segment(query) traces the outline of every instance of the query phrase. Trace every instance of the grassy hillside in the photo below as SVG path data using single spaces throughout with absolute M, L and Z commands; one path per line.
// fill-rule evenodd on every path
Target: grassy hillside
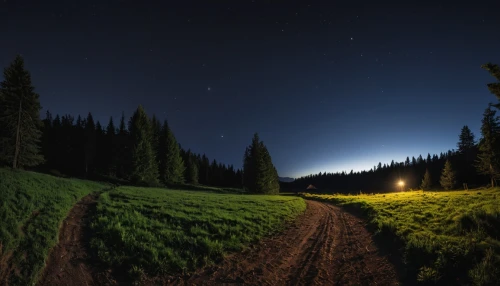
M 9 278 L 9 285 L 30 285 L 36 280 L 42 268 L 49 251 L 57 242 L 58 230 L 61 223 L 75 203 L 89 193 L 101 190 L 105 186 L 93 182 L 70 179 L 64 179 L 36 173 L 20 171 L 13 171 L 0 168 L 0 285 L 3 285 Z
M 439 282 L 443 283 L 485 285 L 495 284 L 500 271 L 500 189 L 442 192 L 421 192 L 423 191 L 373 195 L 323 195 L 303 194 L 307 198 L 318 199 L 361 210 L 370 218 L 371 224 L 377 231 L 378 238 L 392 247 L 400 247 L 405 266 L 408 271 L 407 275 L 422 282 Z
M 91 243 L 99 258 L 110 266 L 128 270 L 130 275 L 137 278 L 143 273 L 148 275 L 173 274 L 189 271 L 222 259 L 225 253 L 241 249 L 243 245 L 256 240 L 279 229 L 287 219 L 292 218 L 305 210 L 305 203 L 302 198 L 292 197 L 209 193 L 197 191 L 186 191 L 125 187 L 121 187 L 100 196 L 97 211 L 97 215 L 92 226 L 95 232 L 95 236 Z

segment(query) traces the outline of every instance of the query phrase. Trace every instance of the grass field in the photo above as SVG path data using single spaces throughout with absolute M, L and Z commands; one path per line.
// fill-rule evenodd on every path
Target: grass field
M 497 278 L 500 272 L 500 189 L 439 192 L 424 192 L 420 191 L 372 195 L 327 195 L 303 194 L 305 198 L 327 201 L 349 208 L 360 210 L 370 219 L 371 226 L 375 228 L 378 240 L 390 247 L 399 247 L 410 279 L 415 279 L 421 282 L 484 285 L 490 285 L 498 283 Z
M 185 191 L 128 187 L 120 187 L 110 192 L 101 195 L 98 204 L 96 217 L 92 226 L 95 236 L 91 243 L 93 249 L 101 260 L 111 267 L 127 270 L 131 277 L 137 279 L 144 274 L 151 276 L 188 272 L 202 266 L 221 260 L 225 253 L 239 250 L 246 244 L 257 241 L 261 237 L 278 231 L 285 221 L 294 217 L 305 210 L 306 205 L 302 198 L 294 197 L 210 193 L 197 191 Z
M 51 247 L 55 245 L 57 241 L 59 226 L 75 203 L 89 193 L 101 190 L 106 187 L 98 183 L 71 179 L 64 179 L 38 173 L 19 171 L 13 171 L 0 168 L 0 284 L 4 283 L 3 279 L 9 276 L 9 285 L 31 285 L 36 281 L 44 265 L 45 260 Z

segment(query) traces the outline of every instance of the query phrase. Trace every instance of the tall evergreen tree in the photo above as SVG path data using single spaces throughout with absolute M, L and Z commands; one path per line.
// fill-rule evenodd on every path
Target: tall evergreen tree
M 199 182 L 202 184 L 208 185 L 210 180 L 209 181 L 209 176 L 210 162 L 208 158 L 205 154 L 203 154 L 200 159 L 199 170 Z
M 488 88 L 492 94 L 494 94 L 499 101 L 500 101 L 500 66 L 495 64 L 489 63 L 484 65 L 483 64 L 482 68 L 488 71 L 492 76 L 496 78 L 497 82 L 487 84 Z M 496 108 L 500 108 L 500 103 L 498 103 L 494 105 Z
M 96 151 L 96 126 L 93 119 L 92 115 L 89 111 L 87 118 L 84 130 L 84 141 L 85 139 L 84 148 L 84 156 L 85 176 L 87 176 L 89 172 L 93 172 L 93 164 L 95 159 Z
M 275 194 L 279 193 L 279 181 L 277 171 L 272 163 L 271 157 L 266 147 L 262 141 L 261 142 L 257 133 L 253 137 L 251 145 L 246 148 L 244 155 L 244 160 L 243 181 L 244 187 L 247 191 L 252 193 Z
M 129 131 L 126 126 L 124 113 L 122 111 L 119 127 L 117 133 L 115 137 L 115 142 L 113 142 L 114 147 L 116 151 L 116 173 L 119 178 L 128 179 L 130 176 L 132 161 L 131 151 L 133 143 L 129 135 Z
M 151 123 L 153 135 L 153 148 L 158 159 L 159 157 L 159 153 L 160 135 L 162 126 L 161 123 L 155 115 L 154 114 L 151 120 Z
M 422 155 L 419 155 L 417 158 L 417 165 L 423 164 L 424 162 Z
M 170 129 L 168 125 L 167 121 L 165 121 L 162 127 L 159 139 L 159 166 L 160 178 L 163 183 L 170 184 L 177 184 L 184 183 L 184 174 L 185 166 L 182 158 L 180 152 L 180 148 L 177 142 L 173 133 Z
M 192 184 L 198 184 L 198 165 L 196 161 L 196 157 L 188 150 L 186 153 L 186 157 L 185 162 L 186 162 L 185 177 L 186 182 Z
M 499 135 L 500 129 L 497 117 L 495 111 L 488 107 L 485 111 L 483 115 L 481 130 L 482 137 L 479 143 L 479 152 L 476 167 L 479 173 L 487 175 L 490 177 L 491 187 L 495 186 L 495 180 L 499 178 L 500 174 L 500 154 L 499 145 L 500 141 Z
M 38 94 L 34 92 L 34 87 L 32 86 L 30 73 L 24 67 L 24 61 L 21 56 L 17 56 L 13 62 L 4 71 L 4 80 L 0 85 L 0 125 L 3 129 L 0 133 L 0 160 L 10 164 L 14 168 L 36 166 L 44 161 L 40 144 L 43 124 L 40 118 L 40 111 L 41 107 Z
M 430 174 L 428 169 L 426 169 L 424 176 L 424 178 L 422 180 L 421 186 L 420 186 L 422 190 L 428 190 L 432 187 L 432 183 Z
M 132 142 L 132 163 L 131 180 L 136 183 L 151 185 L 156 185 L 158 182 L 158 169 L 152 143 L 152 132 L 149 118 L 141 105 L 140 105 L 133 115 L 130 121 L 130 134 Z
M 117 156 L 115 145 L 116 138 L 115 137 L 116 133 L 116 128 L 113 121 L 113 117 L 110 117 L 108 124 L 106 128 L 106 132 L 104 137 L 104 141 L 105 147 L 104 145 L 105 154 L 103 155 L 105 159 L 105 167 L 104 169 L 106 174 L 113 177 L 116 176 L 116 171 L 117 167 L 116 163 L 116 154 Z
M 464 153 L 465 153 L 471 149 L 475 146 L 475 140 L 474 135 L 467 125 L 465 125 L 461 130 L 461 132 L 459 136 L 459 141 L 457 144 L 458 152 L 463 154 Z
M 452 189 L 455 185 L 456 181 L 455 180 L 455 174 L 452 168 L 452 166 L 449 160 L 446 160 L 441 176 L 440 181 L 441 186 L 446 190 Z

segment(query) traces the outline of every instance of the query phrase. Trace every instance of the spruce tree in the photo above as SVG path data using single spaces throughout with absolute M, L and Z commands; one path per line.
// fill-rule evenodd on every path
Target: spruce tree
M 85 176 L 87 176 L 89 172 L 93 172 L 93 166 L 95 158 L 97 146 L 96 145 L 96 126 L 93 119 L 92 115 L 89 111 L 87 118 L 84 130 L 84 156 Z
M 465 125 L 461 130 L 461 132 L 459 136 L 459 141 L 457 144 L 458 152 L 463 154 L 474 147 L 475 145 L 475 140 L 474 135 L 467 125 Z
M 150 185 L 156 185 L 158 182 L 158 169 L 152 144 L 152 132 L 149 118 L 141 105 L 140 105 L 133 115 L 130 121 L 130 134 L 132 142 L 132 164 L 131 179 L 134 183 Z
M 151 123 L 153 135 L 153 147 L 156 155 L 159 159 L 159 145 L 160 139 L 159 141 L 162 126 L 161 123 L 155 115 L 154 114 L 151 120 Z
M 430 174 L 428 169 L 426 169 L 424 176 L 423 180 L 422 178 L 421 186 L 420 186 L 423 191 L 428 190 L 432 187 L 432 183 Z
M 451 164 L 449 160 L 446 160 L 441 176 L 440 181 L 441 186 L 446 190 L 448 190 L 452 189 L 455 185 L 456 181 L 455 180 L 455 174 L 452 168 Z
M 29 167 L 41 164 L 44 160 L 41 150 L 40 142 L 42 133 L 43 124 L 40 118 L 40 111 L 41 107 L 38 94 L 34 92 L 34 87 L 32 86 L 30 73 L 24 67 L 24 61 L 21 56 L 17 56 L 13 62 L 4 71 L 4 80 L 0 85 L 0 126 L 2 126 L 0 133 L 0 160 L 10 164 L 14 169 L 22 167 Z
M 253 137 L 251 145 L 247 147 L 244 154 L 243 171 L 243 182 L 245 190 L 251 193 L 271 194 L 275 194 L 279 193 L 279 180 L 277 172 L 272 162 L 271 157 L 266 147 L 262 141 L 261 142 L 257 133 Z
M 198 166 L 195 157 L 188 151 L 186 163 L 186 169 L 185 174 L 186 182 L 192 184 L 198 184 Z
M 106 131 L 104 139 L 104 145 L 105 143 L 104 150 L 106 150 L 104 155 L 105 159 L 105 173 L 108 175 L 113 177 L 116 176 L 116 171 L 117 167 L 116 162 L 116 153 L 115 144 L 114 144 L 116 140 L 115 135 L 116 129 L 112 117 L 110 117 L 108 124 L 106 128 Z
M 116 173 L 119 178 L 128 179 L 130 178 L 130 176 L 132 161 L 131 151 L 132 147 L 132 140 L 129 135 L 129 130 L 127 130 L 125 120 L 125 116 L 122 111 L 119 127 L 113 143 L 113 146 L 116 151 Z
M 159 140 L 159 168 L 160 178 L 163 183 L 168 184 L 180 184 L 184 183 L 184 175 L 185 165 L 180 153 L 180 148 L 177 142 L 173 133 L 170 129 L 168 125 L 167 121 L 165 121 L 161 129 Z
M 495 64 L 489 63 L 484 65 L 483 64 L 482 68 L 488 71 L 492 76 L 496 78 L 497 82 L 487 84 L 487 86 L 491 93 L 495 95 L 498 100 L 500 101 L 500 66 Z M 500 108 L 500 103 L 498 103 L 494 105 L 496 108 Z
M 495 180 L 499 178 L 500 168 L 500 154 L 499 145 L 500 141 L 499 135 L 500 129 L 497 117 L 495 111 L 488 107 L 485 111 L 483 115 L 481 130 L 482 137 L 479 143 L 479 150 L 478 159 L 476 165 L 477 171 L 482 174 L 488 175 L 490 178 L 492 188 L 495 186 Z

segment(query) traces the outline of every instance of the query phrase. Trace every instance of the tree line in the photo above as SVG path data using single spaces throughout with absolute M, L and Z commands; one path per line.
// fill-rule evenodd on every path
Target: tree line
M 86 117 L 67 115 L 53 115 L 49 110 L 42 121 L 40 117 L 41 107 L 38 94 L 34 90 L 29 72 L 25 69 L 23 57 L 18 56 L 4 71 L 4 79 L 0 86 L 0 163 L 15 168 L 34 168 L 55 174 L 93 179 L 114 179 L 137 185 L 158 186 L 164 185 L 201 184 L 209 186 L 245 188 L 250 193 L 274 194 L 279 192 L 278 176 L 266 146 L 255 134 L 251 145 L 244 152 L 244 170 L 209 159 L 205 154 L 201 155 L 181 148 L 166 120 L 162 122 L 154 115 L 150 118 L 140 104 L 128 121 L 123 113 L 117 125 L 111 116 L 106 126 L 95 120 L 90 112 Z
M 309 185 L 313 185 L 317 188 L 326 191 L 354 193 L 363 192 L 376 192 L 397 190 L 399 181 L 404 182 L 405 188 L 430 190 L 441 188 L 445 189 L 474 187 L 486 185 L 496 186 L 496 182 L 500 177 L 500 130 L 499 117 L 495 114 L 500 107 L 500 67 L 490 63 L 482 66 L 498 81 L 487 84 L 489 91 L 496 96 L 498 102 L 489 104 L 483 114 L 481 129 L 481 138 L 477 141 L 467 125 L 462 128 L 457 145 L 457 150 L 453 149 L 443 153 L 409 158 L 402 162 L 379 163 L 368 171 L 351 172 L 321 173 L 301 177 L 290 183 L 282 183 L 282 186 L 288 189 L 303 190 Z

